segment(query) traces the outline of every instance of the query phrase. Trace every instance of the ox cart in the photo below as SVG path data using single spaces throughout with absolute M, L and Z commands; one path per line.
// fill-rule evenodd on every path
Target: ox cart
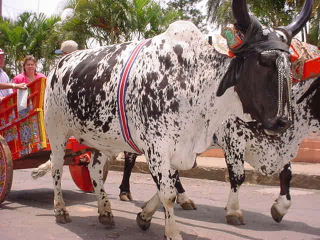
M 0 204 L 4 201 L 11 188 L 13 177 L 13 170 L 18 169 L 24 169 L 37 167 L 48 160 L 51 152 L 50 148 L 50 144 L 46 135 L 46 131 L 44 121 L 44 96 L 46 79 L 42 78 L 34 81 L 28 84 L 27 108 L 19 111 L 17 101 L 17 92 L 5 97 L 0 104 Z M 88 150 L 88 147 L 79 143 L 75 138 L 70 138 L 67 144 L 65 152 L 65 165 L 69 165 L 69 169 L 72 177 L 78 188 L 86 192 L 92 192 L 93 188 L 87 166 L 90 160 L 91 154 Z

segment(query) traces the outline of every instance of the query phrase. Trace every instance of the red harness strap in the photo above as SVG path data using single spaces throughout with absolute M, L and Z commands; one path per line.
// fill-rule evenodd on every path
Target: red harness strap
M 117 100 L 118 108 L 119 120 L 123 137 L 125 141 L 129 144 L 134 151 L 140 154 L 144 154 L 143 153 L 136 145 L 132 139 L 128 123 L 126 112 L 126 108 L 125 99 L 127 87 L 127 81 L 129 77 L 132 67 L 139 53 L 143 47 L 144 46 L 151 40 L 147 39 L 138 44 L 133 50 L 122 71 L 120 77 L 120 79 L 118 87 L 118 93 Z

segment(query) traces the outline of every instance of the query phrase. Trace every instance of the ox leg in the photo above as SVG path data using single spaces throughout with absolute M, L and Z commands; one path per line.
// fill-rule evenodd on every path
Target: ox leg
M 240 208 L 238 196 L 241 184 L 245 181 L 245 176 L 243 162 L 239 160 L 240 161 L 236 163 L 238 164 L 233 163 L 231 164 L 227 163 L 228 170 L 231 187 L 226 208 L 226 220 L 228 224 L 235 225 L 244 225 L 243 214 Z
M 271 214 L 274 220 L 279 223 L 287 212 L 291 205 L 291 198 L 289 190 L 290 190 L 290 182 L 292 178 L 291 166 L 290 162 L 289 164 L 285 165 L 279 176 L 280 182 L 280 194 L 278 198 L 275 201 L 271 208 Z
M 138 225 L 141 229 L 145 231 L 145 230 L 149 229 L 151 222 L 152 217 L 155 212 L 161 205 L 161 202 L 158 193 L 156 193 L 153 197 L 142 206 L 142 210 L 144 210 L 138 214 L 136 220 Z
M 170 170 L 166 172 L 162 172 L 162 176 L 161 179 L 157 179 L 158 185 L 160 182 L 160 187 L 158 192 L 160 200 L 162 203 L 164 207 L 165 217 L 165 235 L 166 239 L 175 240 L 182 240 L 182 238 L 179 230 L 175 220 L 174 209 L 174 204 L 176 200 L 176 192 L 175 185 L 176 179 L 178 175 L 178 171 L 172 170 Z M 160 175 L 156 175 L 158 176 L 160 177 Z
M 136 159 L 138 155 L 134 153 L 126 152 L 124 152 L 125 160 L 124 166 L 123 177 L 120 187 L 120 194 L 119 196 L 121 201 L 132 201 L 133 199 L 130 190 L 130 179 L 131 173 L 136 161 Z
M 38 168 L 33 169 L 31 174 L 32 178 L 36 180 L 37 179 L 43 176 L 49 172 L 51 171 L 51 162 L 49 159 L 48 161 L 44 163 L 37 167 Z
M 51 137 L 51 148 L 52 152 L 50 156 L 50 157 L 52 176 L 54 184 L 54 211 L 57 223 L 62 223 L 62 224 L 66 223 L 71 222 L 71 220 L 68 212 L 67 212 L 63 198 L 61 186 L 61 182 L 63 171 L 64 157 L 65 153 L 64 150 L 66 141 L 60 141 L 57 139 L 52 139 Z M 59 143 L 63 142 L 63 144 L 55 144 L 61 142 Z
M 137 222 L 141 229 L 145 230 L 149 228 L 152 217 L 154 213 L 160 205 L 160 201 L 164 205 L 165 219 L 165 239 L 177 240 L 181 240 L 182 238 L 181 236 L 175 220 L 174 210 L 173 209 L 176 198 L 176 193 L 175 184 L 178 172 L 169 168 L 171 166 L 158 166 L 162 169 L 168 169 L 170 170 L 164 171 L 160 171 L 158 172 L 154 170 L 152 164 L 149 164 L 150 171 L 157 185 L 158 189 L 158 194 L 154 195 L 152 199 L 148 201 L 146 205 L 141 212 L 137 215 Z
M 103 186 L 104 184 L 103 176 L 104 172 L 104 167 L 106 163 L 106 156 L 101 153 L 102 152 L 95 150 L 93 154 L 92 158 L 88 166 L 90 171 L 90 174 L 95 194 L 97 198 L 98 205 L 99 221 L 100 223 L 105 225 L 111 229 L 114 225 L 114 221 L 112 212 L 111 208 L 111 204 L 105 191 Z
M 185 210 L 195 210 L 196 208 L 196 207 L 193 201 L 189 198 L 185 192 L 185 191 L 180 180 L 179 174 L 178 173 L 177 179 L 175 185 L 176 191 L 177 189 L 177 198 L 176 202 Z

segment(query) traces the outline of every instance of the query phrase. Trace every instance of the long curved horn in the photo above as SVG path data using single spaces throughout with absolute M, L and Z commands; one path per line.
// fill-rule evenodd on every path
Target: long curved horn
M 312 12 L 312 8 L 313 6 L 314 0 L 306 0 L 306 1 L 302 10 L 300 14 L 294 19 L 292 23 L 287 26 L 286 26 L 282 28 L 291 33 L 293 38 L 305 25 L 309 19 Z
M 238 28 L 242 31 L 245 33 L 249 26 L 251 21 L 250 20 L 249 12 L 247 7 L 246 0 L 233 0 L 232 3 L 232 9 L 235 20 L 236 18 Z

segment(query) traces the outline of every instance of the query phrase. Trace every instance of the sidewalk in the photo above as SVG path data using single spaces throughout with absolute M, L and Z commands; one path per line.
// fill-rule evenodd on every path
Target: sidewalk
M 185 171 L 180 171 L 180 176 L 192 178 L 206 179 L 213 180 L 224 181 L 228 181 L 228 174 L 224 158 L 204 157 L 197 157 L 197 167 L 193 169 Z M 292 162 L 292 169 L 293 175 L 291 183 L 292 188 L 293 187 L 311 189 L 316 189 L 320 190 L 320 163 L 312 163 Z M 246 178 L 245 183 L 254 184 L 270 185 L 279 186 L 279 182 L 278 175 L 271 176 L 267 177 L 262 175 L 256 171 L 254 171 L 252 167 L 245 162 Z M 133 172 L 149 173 L 148 167 L 144 156 L 138 156 Z M 123 159 L 118 158 L 118 160 L 112 161 L 110 166 L 111 170 L 123 171 L 123 167 L 124 163 Z

